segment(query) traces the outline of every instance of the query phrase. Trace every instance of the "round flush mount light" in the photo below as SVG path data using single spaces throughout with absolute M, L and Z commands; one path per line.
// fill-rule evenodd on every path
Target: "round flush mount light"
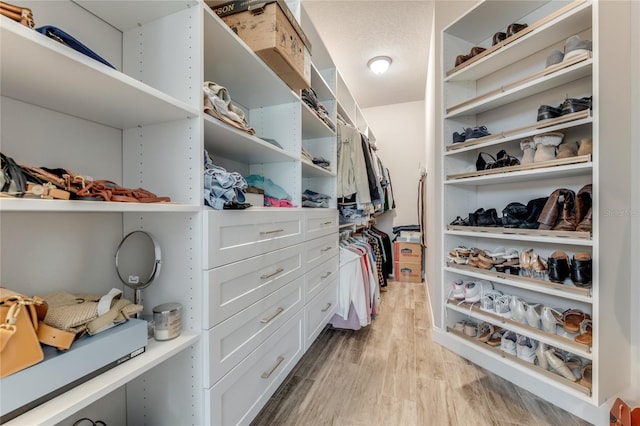
M 378 75 L 382 74 L 387 71 L 392 61 L 390 57 L 384 56 L 378 56 L 369 60 L 367 64 L 370 69 L 373 73 Z

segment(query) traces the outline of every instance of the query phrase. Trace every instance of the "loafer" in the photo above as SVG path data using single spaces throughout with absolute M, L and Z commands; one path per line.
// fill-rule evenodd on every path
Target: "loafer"
M 538 110 L 537 121 L 541 121 L 547 119 L 559 117 L 562 113 L 562 105 L 555 107 L 548 105 L 541 105 Z
M 564 48 L 564 62 L 571 58 L 580 54 L 587 52 L 592 51 L 592 41 L 588 40 L 581 39 L 577 34 L 568 38 L 565 43 Z
M 492 46 L 493 46 L 501 42 L 507 38 L 507 34 L 504 32 L 497 32 L 493 35 L 492 42 Z
M 466 129 L 465 132 L 462 133 L 454 132 L 452 136 L 453 143 L 462 143 L 466 141 Z
M 587 287 L 591 285 L 592 277 L 592 259 L 589 253 L 583 252 L 574 254 L 574 255 L 571 261 L 571 279 L 576 286 L 583 287 Z
M 506 30 L 507 37 L 510 37 L 514 35 L 518 32 L 519 32 L 528 27 L 528 24 L 512 23 L 507 28 L 507 32 Z
M 584 97 L 582 98 L 569 98 L 564 101 L 561 108 L 561 115 L 564 115 L 585 110 L 592 108 L 592 97 Z
M 568 255 L 564 252 L 560 251 L 555 251 L 549 256 L 548 261 L 548 272 L 550 281 L 559 283 L 563 283 L 568 276 L 570 272 L 570 268 Z
M 488 132 L 488 130 L 486 126 L 481 126 L 477 127 L 467 128 L 465 130 L 465 136 L 466 140 L 474 139 L 483 137 L 491 135 L 492 134 Z

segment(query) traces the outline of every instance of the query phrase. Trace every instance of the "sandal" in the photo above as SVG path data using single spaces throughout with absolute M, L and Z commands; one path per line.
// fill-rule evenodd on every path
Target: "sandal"
M 496 327 L 494 333 L 492 333 L 486 343 L 490 346 L 495 347 L 500 346 L 501 344 L 502 338 L 506 330 L 499 327 Z
M 562 315 L 563 328 L 570 333 L 580 333 L 581 324 L 585 319 L 590 319 L 589 315 L 577 309 L 569 309 L 564 311 Z
M 581 322 L 579 332 L 580 330 L 580 334 L 574 338 L 576 342 L 587 345 L 592 345 L 592 319 L 586 319 Z
M 495 329 L 493 325 L 487 322 L 482 322 L 478 327 L 477 335 L 476 338 L 480 341 L 485 343 L 489 341 L 490 337 L 495 333 Z
M 592 364 L 586 364 L 581 370 L 581 376 L 580 383 L 581 385 L 589 388 L 590 390 L 592 387 Z

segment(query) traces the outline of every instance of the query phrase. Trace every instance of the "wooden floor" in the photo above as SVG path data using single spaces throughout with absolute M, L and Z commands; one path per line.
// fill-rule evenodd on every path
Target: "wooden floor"
M 251 425 L 342 425 L 393 426 L 416 425 L 425 426 L 542 425 L 565 426 L 590 424 L 556 407 L 541 400 L 532 394 L 471 363 L 431 341 L 431 317 L 423 284 L 391 282 L 383 294 L 379 315 L 371 325 L 358 331 L 325 329 L 256 418 Z

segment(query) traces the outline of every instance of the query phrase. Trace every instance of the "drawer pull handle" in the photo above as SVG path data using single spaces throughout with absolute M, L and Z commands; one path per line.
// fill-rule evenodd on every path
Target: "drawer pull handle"
M 326 307 L 325 308 L 320 311 L 322 312 L 327 312 L 332 305 L 332 303 L 328 302 Z
M 327 247 L 323 249 L 319 250 L 322 252 L 326 252 L 332 249 L 334 247 L 328 246 L 330 247 Z
M 274 229 L 276 230 L 266 231 L 260 231 L 260 234 L 263 235 L 267 235 L 277 233 L 284 232 L 284 229 Z
M 268 379 L 278 367 L 284 360 L 285 359 L 283 356 L 279 356 L 276 361 L 276 364 L 270 369 L 262 373 L 261 378 L 266 379 Z
M 334 223 L 331 221 L 327 221 L 329 222 L 324 222 L 323 225 L 330 225 Z
M 261 279 L 267 279 L 272 277 L 284 271 L 284 268 L 277 268 L 276 271 L 270 274 L 261 275 L 260 278 Z
M 279 307 L 273 315 L 269 317 L 261 319 L 260 322 L 261 323 L 266 324 L 270 322 L 278 316 L 283 312 L 284 312 L 284 308 L 280 307 Z
M 327 272 L 327 273 L 321 276 L 321 279 L 324 279 L 331 275 L 331 272 Z

